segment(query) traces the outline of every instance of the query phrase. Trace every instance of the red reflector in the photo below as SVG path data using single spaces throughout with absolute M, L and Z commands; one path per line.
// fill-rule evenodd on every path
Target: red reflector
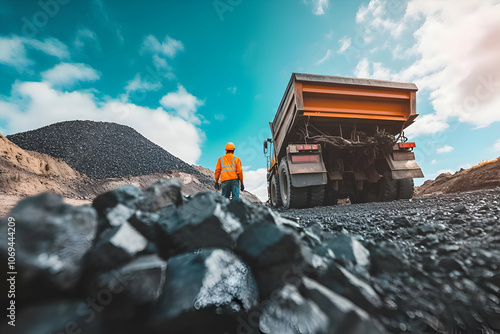
M 297 150 L 301 150 L 304 149 L 303 145 L 298 145 L 296 146 Z
M 292 161 L 293 163 L 298 162 L 319 162 L 319 156 L 317 155 L 313 155 L 309 156 L 305 155 L 295 155 L 293 156 L 292 157 Z
M 313 150 L 317 150 L 318 149 L 318 145 L 312 145 L 312 148 Z
M 416 146 L 414 142 L 408 142 L 404 143 L 399 143 L 399 148 L 414 148 Z
M 311 148 L 312 150 L 311 145 L 304 145 L 304 149 L 307 150 L 311 150 Z

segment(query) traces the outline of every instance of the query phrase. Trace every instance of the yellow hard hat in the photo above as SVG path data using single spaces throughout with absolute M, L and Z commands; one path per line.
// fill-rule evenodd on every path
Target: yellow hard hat
M 233 151 L 235 150 L 235 146 L 232 142 L 228 142 L 226 145 L 225 150 L 228 151 Z

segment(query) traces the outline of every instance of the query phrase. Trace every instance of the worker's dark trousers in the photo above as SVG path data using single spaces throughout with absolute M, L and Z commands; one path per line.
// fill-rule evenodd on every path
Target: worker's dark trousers
M 227 180 L 222 182 L 221 185 L 221 191 L 223 196 L 229 199 L 232 193 L 232 199 L 235 200 L 239 199 L 240 183 L 239 179 L 235 179 L 233 180 Z

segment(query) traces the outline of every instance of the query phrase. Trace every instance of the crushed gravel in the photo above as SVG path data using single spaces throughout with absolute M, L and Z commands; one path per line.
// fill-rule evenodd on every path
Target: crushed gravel
M 371 253 L 371 274 L 358 276 L 367 281 L 383 299 L 384 306 L 373 313 L 390 332 L 399 332 L 411 329 L 418 332 L 431 328 L 437 331 L 448 329 L 464 328 L 486 332 L 488 324 L 498 330 L 500 325 L 500 188 L 388 202 L 288 210 L 280 212 L 286 217 L 294 220 L 303 226 L 319 223 L 330 233 L 354 235 Z

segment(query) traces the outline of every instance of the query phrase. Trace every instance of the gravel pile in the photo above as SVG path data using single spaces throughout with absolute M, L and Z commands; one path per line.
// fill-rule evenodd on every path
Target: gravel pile
M 23 200 L 8 215 L 16 220 L 16 269 L 19 273 L 16 283 L 17 328 L 0 324 L 0 333 L 27 333 L 72 331 L 82 333 L 216 333 L 323 334 L 434 333 L 496 333 L 500 328 L 500 254 L 499 203 L 500 189 L 414 200 L 285 211 L 281 215 L 264 206 L 255 206 L 242 201 L 229 201 L 216 192 L 202 192 L 188 196 L 181 195 L 181 180 L 163 178 L 144 191 L 128 185 L 97 196 L 90 207 L 74 207 L 64 204 L 60 196 L 45 194 Z M 0 220 L 0 239 L 7 240 L 7 217 Z M 8 255 L 6 244 L 0 244 L 0 260 L 6 262 Z M 6 293 L 1 300 L 7 306 Z
M 190 174 L 201 175 L 196 169 L 147 139 L 132 128 L 114 123 L 86 121 L 70 121 L 53 124 L 36 130 L 6 136 L 9 140 L 24 149 L 44 153 L 63 160 L 74 169 L 92 178 L 100 179 L 132 176 L 149 174 L 163 171 L 167 169 L 176 170 Z

